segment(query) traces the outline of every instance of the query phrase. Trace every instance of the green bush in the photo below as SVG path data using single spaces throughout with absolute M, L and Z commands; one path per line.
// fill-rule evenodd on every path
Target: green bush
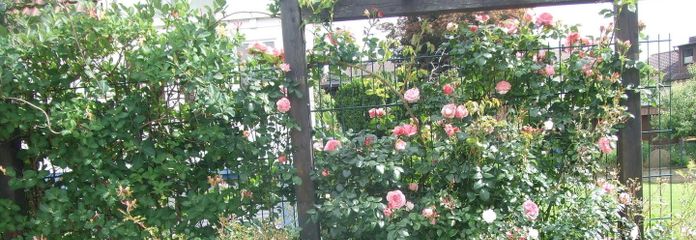
M 234 215 L 252 219 L 260 209 L 271 207 L 290 194 L 289 183 L 293 176 L 291 164 L 281 164 L 276 160 L 285 150 L 286 126 L 293 126 L 287 115 L 276 112 L 276 101 L 283 97 L 278 88 L 285 83 L 284 73 L 278 67 L 282 62 L 278 56 L 258 51 L 247 60 L 240 59 L 237 54 L 243 40 L 240 36 L 227 36 L 215 14 L 220 14 L 224 1 L 215 1 L 213 9 L 194 10 L 184 1 L 167 2 L 156 0 L 134 7 L 117 5 L 98 11 L 90 0 L 75 5 L 49 4 L 39 10 L 39 16 L 7 15 L 8 33 L 0 32 L 0 142 L 20 140 L 27 146 L 19 151 L 17 162 L 26 164 L 25 170 L 17 172 L 5 165 L 11 188 L 30 193 L 26 218 L 16 216 L 10 219 L 6 214 L 19 212 L 16 203 L 0 200 L 0 238 L 19 236 L 23 239 L 171 239 L 214 238 L 219 217 Z M 66 170 L 57 181 L 45 180 L 51 169 L 41 165 L 45 159 L 57 168 Z M 217 172 L 229 168 L 233 178 L 223 179 Z
M 676 82 L 671 85 L 671 95 L 666 89 L 662 94 L 665 101 L 663 106 L 664 110 L 662 115 L 653 118 L 652 123 L 653 126 L 658 126 L 664 129 L 673 129 L 673 133 L 671 136 L 674 138 L 680 138 L 696 136 L 696 79 L 691 79 L 681 82 Z M 696 73 L 696 66 L 690 67 L 690 72 Z
M 336 113 L 337 118 L 344 131 L 352 130 L 356 132 L 370 128 L 370 119 L 368 114 L 369 106 L 384 105 L 387 99 L 376 91 L 385 91 L 380 87 L 375 87 L 377 80 L 369 78 L 358 77 L 349 82 L 341 85 L 334 96 L 336 109 L 340 109 Z

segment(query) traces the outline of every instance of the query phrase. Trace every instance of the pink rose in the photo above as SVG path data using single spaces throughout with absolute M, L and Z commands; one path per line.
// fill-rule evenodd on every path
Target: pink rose
M 455 135 L 460 129 L 457 127 L 450 124 L 446 124 L 444 128 L 445 131 L 448 136 L 451 137 Z
M 286 155 L 280 155 L 278 158 L 278 162 L 281 164 L 285 164 L 287 162 L 287 158 Z
M 364 145 L 367 146 L 371 145 L 375 140 L 375 137 L 373 135 L 369 135 L 364 138 Z
M 388 208 L 383 209 L 383 213 L 385 217 L 389 218 L 393 214 L 393 210 L 392 209 L 387 207 Z
M 395 143 L 395 149 L 398 151 L 402 151 L 406 149 L 406 145 L 408 144 L 404 141 L 400 139 L 397 139 Z
M 273 56 L 284 59 L 284 50 L 282 49 L 272 49 L 274 50 L 272 52 Z
M 381 117 L 387 114 L 383 108 L 373 108 L 368 111 L 370 118 Z
M 331 152 L 335 151 L 336 150 L 341 147 L 341 142 L 337 140 L 333 139 L 332 139 L 328 141 L 324 147 L 324 151 Z
M 454 104 L 447 104 L 445 105 L 444 105 L 441 111 L 442 116 L 445 118 L 454 118 L 456 114 L 457 106 Z
M 471 25 L 470 27 L 469 25 L 469 30 L 472 32 L 477 32 L 477 31 L 479 27 L 476 25 Z
M 458 107 L 457 105 L 455 116 L 457 118 L 462 119 L 468 116 L 469 113 L 467 108 L 463 105 L 459 105 Z
M 503 95 L 510 91 L 511 87 L 511 84 L 508 82 L 504 80 L 501 81 L 497 83 L 495 88 L 497 92 L 498 93 L 502 95 Z
M 490 19 L 489 15 L 485 14 L 476 14 L 475 17 L 476 21 L 483 23 L 486 22 Z
M 524 215 L 530 220 L 534 220 L 538 217 L 539 213 L 539 209 L 537 205 L 538 204 L 536 204 L 530 200 L 526 200 L 523 204 Z
M 329 170 L 325 168 L 324 168 L 321 173 L 322 176 L 324 177 L 328 177 L 330 174 Z
M 427 218 L 431 218 L 435 216 L 435 212 L 432 208 L 428 207 L 429 208 L 424 208 L 421 213 L 423 217 Z
M 515 19 L 508 19 L 503 22 L 503 27 L 506 31 L 509 34 L 513 34 L 517 32 L 519 21 Z
M 605 182 L 602 186 L 603 191 L 608 194 L 609 193 L 613 192 L 614 188 L 613 184 L 609 183 L 610 182 Z
M 451 95 L 454 91 L 454 87 L 450 84 L 445 84 L 442 89 L 443 93 L 446 95 Z
M 523 15 L 523 20 L 527 22 L 531 22 L 533 18 L 532 14 L 529 12 L 525 12 L 524 17 Z
M 279 68 L 284 72 L 290 72 L 291 70 L 290 65 L 286 63 L 283 63 L 279 65 Z
M 607 154 L 611 153 L 613 150 L 612 144 L 610 139 L 606 137 L 602 137 L 598 140 L 597 144 L 601 152 Z
M 285 97 L 282 98 L 276 102 L 277 111 L 283 113 L 284 113 L 288 112 L 291 108 L 291 104 L 289 100 Z
M 569 34 L 566 39 L 566 46 L 571 46 L 575 44 L 580 38 L 580 37 L 579 33 L 575 32 L 573 32 Z
M 545 65 L 547 66 L 543 69 L 543 73 L 548 77 L 553 77 L 551 76 L 555 75 L 555 70 L 553 65 Z
M 618 200 L 620 201 L 618 202 L 624 205 L 627 205 L 631 203 L 631 198 L 630 194 L 626 193 L 627 192 L 622 192 L 619 196 Z
M 536 20 L 536 24 L 539 26 L 552 26 L 553 22 L 553 17 L 550 13 L 544 12 L 538 16 Z
M 412 136 L 416 134 L 417 132 L 417 128 L 415 125 L 411 124 L 403 124 L 405 125 L 397 126 L 392 130 L 393 135 L 397 136 Z
M 592 65 L 588 63 L 589 64 L 584 64 L 582 67 L 583 74 L 587 77 L 588 77 L 592 76 L 593 72 Z
M 262 43 L 256 42 L 247 49 L 249 53 L 265 53 L 267 50 L 268 52 L 268 47 Z
M 417 102 L 420 98 L 420 93 L 418 88 L 411 88 L 404 93 L 404 98 L 407 103 L 413 103 Z
M 417 183 L 409 183 L 408 188 L 409 190 L 414 191 L 414 192 L 418 190 L 419 187 Z
M 406 204 L 406 199 L 404 194 L 399 190 L 395 190 L 387 193 L 386 199 L 388 203 L 388 208 L 394 209 L 398 209 L 402 207 Z

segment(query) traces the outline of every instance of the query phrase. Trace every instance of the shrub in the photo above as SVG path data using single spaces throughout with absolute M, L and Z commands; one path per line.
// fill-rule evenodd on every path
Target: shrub
M 262 208 L 269 208 L 290 194 L 289 183 L 292 178 L 291 165 L 276 160 L 286 151 L 287 127 L 293 125 L 286 115 L 276 111 L 276 101 L 284 96 L 279 89 L 284 83 L 284 75 L 280 68 L 281 58 L 258 48 L 252 49 L 251 58 L 244 62 L 236 53 L 241 46 L 242 36 L 227 36 L 215 15 L 222 10 L 222 2 L 215 1 L 214 7 L 203 12 L 191 9 L 186 1 L 161 2 L 156 0 L 136 7 L 113 6 L 97 13 L 92 2 L 80 2 L 75 5 L 49 4 L 39 10 L 39 16 L 8 15 L 8 34 L 0 33 L 0 141 L 20 141 L 27 146 L 19 150 L 16 162 L 26 164 L 25 169 L 9 168 L 0 173 L 9 176 L 11 189 L 31 193 L 28 203 L 0 201 L 0 213 L 22 213 L 18 207 L 27 215 L 0 219 L 0 231 L 7 237 L 17 236 L 25 239 L 90 238 L 117 239 L 174 238 L 190 239 L 215 237 L 219 217 L 236 216 L 251 218 Z M 57 179 L 45 180 L 51 168 L 65 170 Z M 226 168 L 233 173 L 224 178 L 218 172 Z

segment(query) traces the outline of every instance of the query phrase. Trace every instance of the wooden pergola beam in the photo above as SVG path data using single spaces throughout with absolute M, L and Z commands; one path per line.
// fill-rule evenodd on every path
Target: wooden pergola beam
M 378 9 L 382 11 L 385 17 L 406 16 L 436 14 L 458 12 L 473 12 L 477 11 L 522 8 L 527 8 L 545 6 L 553 6 L 575 4 L 582 4 L 608 2 L 612 2 L 612 0 L 383 0 L 379 1 L 371 0 L 338 0 L 334 9 L 334 21 L 338 21 L 362 19 L 366 18 L 363 14 L 366 9 Z M 305 10 L 304 15 L 307 17 L 309 12 Z

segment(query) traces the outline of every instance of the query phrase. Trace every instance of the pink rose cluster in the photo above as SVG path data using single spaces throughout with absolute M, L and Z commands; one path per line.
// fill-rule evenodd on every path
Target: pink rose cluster
M 445 84 L 442 88 L 443 93 L 446 95 L 451 95 L 455 91 L 454 87 L 450 84 Z
M 432 208 L 434 207 L 426 207 L 428 208 L 424 208 L 421 212 L 421 215 L 430 221 L 431 224 L 436 224 L 436 218 L 438 217 L 438 213 Z
M 449 119 L 453 118 L 457 118 L 462 119 L 467 116 L 468 116 L 468 112 L 467 108 L 463 105 L 458 106 L 454 104 L 447 104 L 445 105 L 444 105 L 441 111 L 442 116 L 445 118 L 449 118 Z
M 608 137 L 602 137 L 598 140 L 597 144 L 599 149 L 602 153 L 607 154 L 611 153 L 613 150 L 613 145 L 612 140 Z
M 386 115 L 386 110 L 385 112 L 384 108 L 373 108 L 368 111 L 368 113 L 370 118 L 377 118 L 382 117 Z
M 461 130 L 457 127 L 450 124 L 446 124 L 444 127 L 444 129 L 449 138 L 453 136 L 458 132 Z
M 536 220 L 539 214 L 539 210 L 538 206 L 534 202 L 530 200 L 526 200 L 522 205 L 524 214 L 526 218 L 532 221 Z
M 536 21 L 536 25 L 539 26 L 549 27 L 553 25 L 553 17 L 550 13 L 544 12 L 537 17 Z
M 410 124 L 402 124 L 404 125 L 397 126 L 392 130 L 392 134 L 395 136 L 409 136 L 407 137 L 413 136 L 417 133 L 418 129 L 416 125 Z

